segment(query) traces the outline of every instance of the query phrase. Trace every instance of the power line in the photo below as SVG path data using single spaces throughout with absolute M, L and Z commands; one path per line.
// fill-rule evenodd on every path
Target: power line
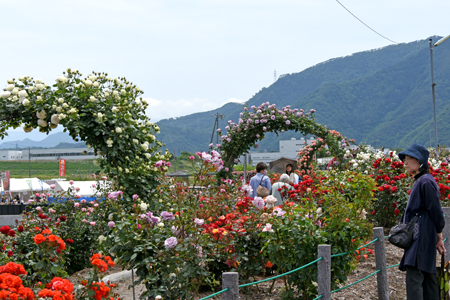
M 355 15 L 349 10 L 341 3 L 340 4 L 339 0 L 336 0 L 336 2 L 337 2 L 348 12 L 360 22 L 368 28 L 374 32 L 378 35 L 388 40 L 393 43 L 398 44 L 398 43 L 390 39 L 385 36 L 384 36 L 375 30 L 365 23 Z

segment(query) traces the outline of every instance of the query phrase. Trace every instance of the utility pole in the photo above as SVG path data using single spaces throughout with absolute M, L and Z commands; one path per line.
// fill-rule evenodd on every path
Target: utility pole
M 217 114 L 213 114 L 213 116 L 216 116 L 214 125 L 210 142 L 210 145 L 213 141 L 214 133 L 216 133 L 216 144 L 219 144 L 219 132 L 216 131 L 219 129 L 219 116 L 222 120 L 224 116 L 223 114 L 215 113 Z
M 31 166 L 30 157 L 31 159 L 30 151 L 31 147 L 29 147 L 29 178 L 31 178 Z
M 174 163 L 175 167 L 175 173 L 177 170 L 177 160 L 176 153 L 176 149 L 174 149 L 174 153 L 175 165 Z

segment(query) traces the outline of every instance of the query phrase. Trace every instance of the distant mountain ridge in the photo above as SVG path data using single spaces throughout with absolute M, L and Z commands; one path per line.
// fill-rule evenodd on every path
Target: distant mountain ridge
M 316 121 L 338 131 L 357 142 L 393 148 L 404 148 L 415 141 L 430 146 L 430 133 L 433 125 L 432 112 L 431 80 L 429 46 L 428 39 L 403 44 L 393 45 L 379 49 L 360 52 L 344 57 L 332 59 L 306 69 L 302 72 L 284 75 L 269 87 L 262 89 L 246 102 L 248 106 L 261 104 L 265 102 L 276 103 L 278 107 L 290 105 L 294 108 L 316 109 Z M 158 137 L 166 146 L 171 151 L 180 149 L 190 151 L 206 150 L 210 141 L 214 122 L 213 113 L 225 114 L 225 119 L 221 121 L 221 128 L 225 128 L 227 119 L 237 121 L 243 105 L 228 103 L 222 107 L 208 112 L 198 113 L 174 119 L 166 119 L 158 122 L 161 132 Z M 434 52 L 437 112 L 438 112 L 438 140 L 440 144 L 450 145 L 450 119 L 446 117 L 450 114 L 450 49 L 450 41 L 439 46 Z M 278 143 L 280 139 L 300 138 L 299 133 L 288 132 L 277 136 L 268 133 L 264 140 L 260 142 L 260 148 L 269 151 L 278 151 Z M 436 42 L 440 37 L 431 37 Z
M 40 141 L 34 141 L 27 138 L 23 140 L 19 140 L 1 143 L 0 146 L 0 150 L 3 149 L 19 149 L 38 148 L 78 148 L 87 146 L 84 142 L 75 142 L 70 135 L 66 132 L 57 132 L 59 133 L 50 134 L 44 139 Z

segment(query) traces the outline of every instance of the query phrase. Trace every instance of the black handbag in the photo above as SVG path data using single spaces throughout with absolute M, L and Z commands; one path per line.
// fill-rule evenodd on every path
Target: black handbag
M 415 226 L 421 214 L 416 214 L 411 220 L 411 221 L 407 223 L 403 223 L 399 222 L 398 224 L 391 228 L 389 234 L 388 241 L 392 244 L 398 247 L 406 250 L 406 249 L 410 248 L 414 240 L 414 232 Z

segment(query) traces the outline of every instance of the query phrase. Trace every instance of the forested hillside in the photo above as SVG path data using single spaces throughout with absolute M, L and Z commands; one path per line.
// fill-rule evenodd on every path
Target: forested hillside
M 288 104 L 295 108 L 316 109 L 316 120 L 359 142 L 381 145 L 394 148 L 404 148 L 414 141 L 430 146 L 430 138 L 434 139 L 433 130 L 429 43 L 427 39 L 404 44 L 394 45 L 379 49 L 356 53 L 346 57 L 332 59 L 309 68 L 299 73 L 282 75 L 274 84 L 261 90 L 246 102 L 248 106 L 259 105 L 264 102 L 276 103 L 280 107 Z M 229 103 L 213 111 L 198 113 L 175 119 L 162 120 L 158 123 L 161 128 L 160 138 L 170 150 L 177 149 L 189 151 L 206 150 L 210 140 L 214 121 L 213 113 L 225 114 L 225 119 L 220 121 L 223 129 L 227 120 L 237 120 L 242 109 L 242 104 Z M 434 53 L 436 92 L 438 119 L 438 136 L 440 144 L 450 145 L 450 118 L 450 41 L 435 48 Z M 278 151 L 278 139 L 299 138 L 298 133 L 288 132 L 277 137 L 269 133 L 259 146 L 268 151 Z M 440 37 L 433 37 L 433 41 L 437 41 Z

